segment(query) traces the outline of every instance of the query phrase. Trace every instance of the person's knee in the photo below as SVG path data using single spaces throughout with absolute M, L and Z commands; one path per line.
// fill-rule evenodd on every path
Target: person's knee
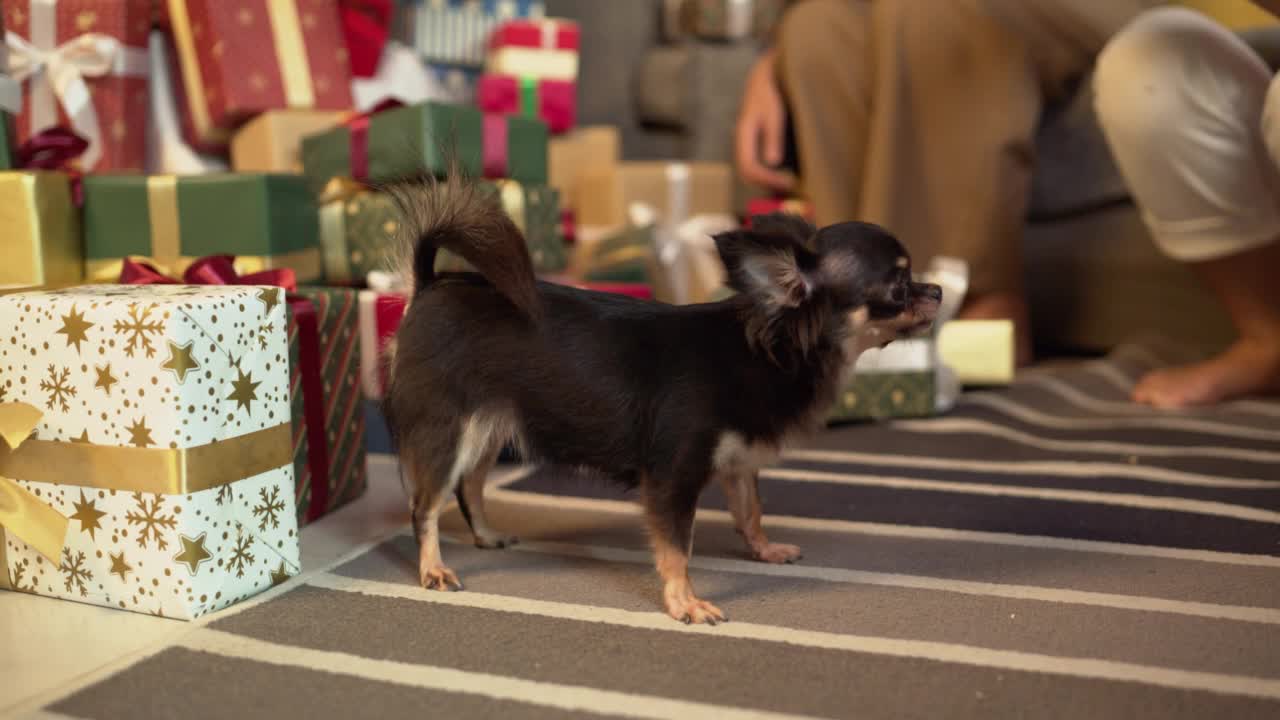
M 778 26 L 777 43 L 781 63 L 792 74 L 822 69 L 831 66 L 832 62 L 852 54 L 852 48 L 848 47 L 850 29 L 862 22 L 865 11 L 849 0 L 808 0 L 795 4 L 787 9 Z
M 1095 109 L 1099 121 L 1112 141 L 1136 144 L 1150 143 L 1155 147 L 1175 137 L 1185 126 L 1189 113 L 1204 112 L 1204 104 L 1221 95 L 1220 85 L 1233 82 L 1233 75 L 1247 69 L 1241 61 L 1239 41 L 1225 28 L 1199 13 L 1184 8 L 1166 7 L 1146 12 L 1113 37 L 1098 57 L 1094 73 Z

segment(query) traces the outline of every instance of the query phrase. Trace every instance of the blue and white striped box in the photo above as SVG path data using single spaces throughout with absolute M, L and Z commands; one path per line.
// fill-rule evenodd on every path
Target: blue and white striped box
M 416 49 L 426 62 L 479 68 L 484 65 L 489 37 L 496 26 L 505 21 L 513 19 L 540 19 L 546 16 L 544 0 L 400 0 L 396 29 L 397 38 Z

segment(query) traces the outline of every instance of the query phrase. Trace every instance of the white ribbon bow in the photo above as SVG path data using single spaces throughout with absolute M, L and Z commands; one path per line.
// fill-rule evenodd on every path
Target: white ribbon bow
M 87 140 L 88 146 L 80 161 L 84 170 L 93 169 L 101 157 L 101 127 L 85 78 L 111 74 L 145 76 L 148 70 L 146 52 L 126 46 L 114 37 L 99 33 L 83 34 L 57 47 L 41 48 L 9 30 L 6 35 L 13 78 L 20 84 L 32 79 L 31 104 L 31 134 L 57 124 L 57 116 L 49 90 L 65 111 L 75 132 Z

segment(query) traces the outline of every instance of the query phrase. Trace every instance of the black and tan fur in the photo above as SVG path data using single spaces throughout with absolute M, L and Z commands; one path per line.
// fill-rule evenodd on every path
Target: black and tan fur
M 845 223 L 818 230 L 795 216 L 762 217 L 753 229 L 726 233 L 714 238 L 736 296 L 722 302 L 679 307 L 537 282 L 523 238 L 490 195 L 457 178 L 408 182 L 389 188 L 400 204 L 412 245 L 413 296 L 399 332 L 385 407 L 400 453 L 420 548 L 420 578 L 427 588 L 462 587 L 440 555 L 438 517 L 450 494 L 456 496 L 480 547 L 501 547 L 512 541 L 488 526 L 483 505 L 483 482 L 503 445 L 513 441 L 529 461 L 590 468 L 639 492 L 654 550 L 667 613 L 683 622 L 723 622 L 723 612 L 695 595 L 688 576 L 695 508 L 700 493 L 713 480 L 724 487 L 737 527 L 755 557 L 771 563 L 798 560 L 799 548 L 769 542 L 762 528 L 755 473 L 774 459 L 787 439 L 817 428 L 860 351 L 930 327 L 942 290 L 912 281 L 907 253 L 889 233 L 869 224 Z M 437 274 L 433 268 L 439 248 L 464 257 L 478 273 Z

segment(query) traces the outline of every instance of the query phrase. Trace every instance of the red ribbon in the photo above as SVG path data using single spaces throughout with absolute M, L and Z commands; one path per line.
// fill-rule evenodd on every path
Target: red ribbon
M 404 103 L 394 98 L 389 98 L 383 100 L 368 111 L 358 113 L 346 119 L 343 123 L 350 129 L 350 142 L 349 149 L 352 178 L 362 181 L 367 180 L 369 171 L 368 137 L 369 125 L 373 116 L 386 110 L 402 107 Z
M 576 244 L 576 214 L 574 210 L 570 208 L 565 208 L 561 210 L 560 218 L 561 232 L 565 243 L 571 245 Z
M 298 328 L 300 370 L 304 413 L 308 442 L 308 467 L 311 473 L 311 496 L 306 515 L 308 522 L 324 515 L 329 500 L 329 451 L 326 438 L 323 380 L 320 365 L 319 321 L 315 306 L 309 299 L 293 294 L 297 288 L 295 272 L 289 268 L 272 269 L 246 275 L 239 275 L 234 267 L 234 255 L 217 255 L 200 258 L 185 270 L 181 281 L 164 275 L 150 264 L 127 258 L 123 261 L 120 282 L 126 284 L 265 285 L 281 287 L 286 291 L 286 299 Z
M 486 113 L 483 117 L 483 170 L 485 178 L 504 178 L 508 176 L 509 166 L 508 150 L 509 146 L 508 127 L 507 115 Z
M 494 30 L 490 39 L 490 48 L 509 46 L 536 48 L 548 50 L 565 50 L 578 51 L 580 31 L 576 23 L 560 20 L 510 20 Z M 553 28 L 549 38 L 544 29 L 549 23 Z M 544 42 L 548 39 L 552 40 L 550 46 Z
M 339 0 L 340 18 L 347 46 L 352 74 L 356 77 L 367 78 L 376 75 L 381 55 L 389 37 L 393 11 L 392 0 Z
M 69 167 L 70 163 L 84 153 L 88 146 L 88 141 L 71 130 L 60 126 L 55 126 L 46 129 L 32 136 L 19 146 L 15 153 L 15 165 L 16 169 L 59 171 L 69 174 L 73 201 L 77 208 L 83 206 L 82 171 Z

